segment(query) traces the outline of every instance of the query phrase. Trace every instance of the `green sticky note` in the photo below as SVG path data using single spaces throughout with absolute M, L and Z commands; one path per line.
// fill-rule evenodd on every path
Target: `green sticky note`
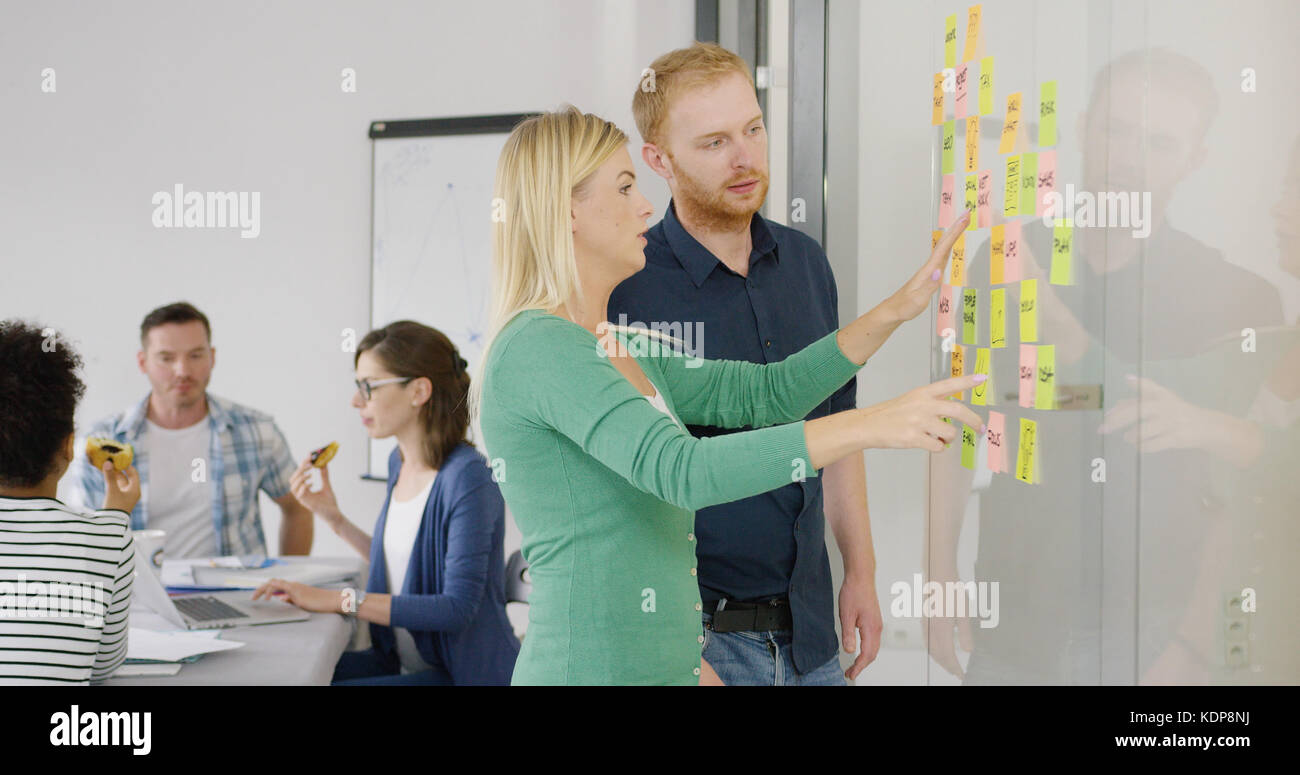
M 968 287 L 963 289 L 963 306 L 962 310 L 963 332 L 963 344 L 977 344 L 976 338 L 977 334 L 977 289 Z
M 1037 370 L 1035 390 L 1035 409 L 1050 410 L 1055 408 L 1055 368 L 1054 345 L 1039 345 L 1037 359 Z
M 1050 276 L 1050 283 L 1056 285 L 1072 285 L 1072 224 L 1068 219 L 1062 224 L 1055 225 L 1053 233 L 1053 249 Z
M 1002 348 L 1006 347 L 1005 330 L 1005 288 L 996 288 L 991 290 L 991 330 L 990 343 L 992 348 Z
M 952 174 L 954 170 L 955 142 L 955 120 L 949 120 L 943 124 L 942 159 L 942 174 Z
M 957 14 L 952 14 L 945 19 L 945 67 L 951 68 L 956 66 L 957 28 Z
M 1028 152 L 1021 154 L 1020 167 L 1019 212 L 1023 215 L 1034 215 L 1036 211 L 1037 163 L 1037 153 Z
M 1057 142 L 1056 117 L 1056 81 L 1048 81 L 1041 84 L 1040 94 L 1039 145 L 1043 147 L 1055 146 Z
M 1006 164 L 1004 206 L 1004 214 L 1008 217 L 1019 215 L 1020 158 L 1019 154 L 1007 157 Z
M 981 59 L 980 64 L 978 99 L 978 115 L 992 115 L 994 102 L 993 89 L 994 59 L 991 55 Z
M 970 174 L 966 176 L 965 187 L 965 197 L 964 204 L 966 209 L 973 212 L 976 210 L 978 202 L 977 189 L 977 174 Z M 967 231 L 972 230 L 977 227 L 977 217 L 973 214 L 969 221 Z
M 962 423 L 962 443 L 961 464 L 968 469 L 973 470 L 975 466 L 976 450 L 976 435 L 975 430 Z

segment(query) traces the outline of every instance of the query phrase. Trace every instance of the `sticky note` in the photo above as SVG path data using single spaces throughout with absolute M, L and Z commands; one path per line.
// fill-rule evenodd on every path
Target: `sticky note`
M 955 120 L 949 120 L 943 124 L 942 157 L 942 174 L 952 174 L 954 170 L 955 128 Z
M 959 119 L 966 118 L 968 109 L 969 72 L 968 65 L 963 63 L 956 68 L 955 81 L 954 118 Z
M 977 449 L 976 444 L 976 435 L 974 429 L 968 426 L 963 423 L 961 427 L 962 442 L 961 465 L 969 469 L 973 470 L 975 466 L 976 454 Z
M 1036 422 L 1025 418 L 1019 418 L 1019 430 L 1016 475 L 1017 480 L 1029 484 L 1038 483 L 1036 459 Z
M 1007 158 L 1006 163 L 1004 199 L 1004 215 L 1009 218 L 1019 214 L 1020 158 L 1017 154 Z
M 1036 380 L 1037 346 L 1030 344 L 1020 344 L 1019 371 L 1019 406 L 1028 408 L 1034 406 L 1034 396 Z
M 964 348 L 960 345 L 954 344 L 951 354 L 951 366 L 950 373 L 952 377 L 959 377 L 964 375 Z M 962 400 L 964 391 L 959 391 L 950 396 L 957 400 Z
M 953 174 L 945 174 L 942 179 L 940 203 L 938 221 L 938 225 L 941 229 L 945 229 L 951 224 L 953 217 L 955 179 Z
M 1047 195 L 1055 191 L 1056 151 L 1047 150 L 1038 152 L 1037 157 L 1037 183 L 1035 216 L 1043 216 L 1047 210 Z
M 943 230 L 938 229 L 932 231 L 932 252 L 937 245 L 938 241 L 942 238 Z
M 977 191 L 978 182 L 976 174 L 967 174 L 965 181 L 965 194 L 964 205 L 967 210 L 972 211 L 976 210 L 978 198 Z M 968 221 L 967 231 L 978 227 L 977 216 L 973 215 Z
M 944 120 L 944 102 L 943 79 L 943 72 L 935 73 L 934 80 L 934 87 L 932 117 L 932 125 L 936 126 L 942 124 Z
M 1046 81 L 1041 84 L 1040 91 L 1040 113 L 1038 135 L 1038 145 L 1048 147 L 1056 145 L 1057 141 L 1056 112 L 1056 81 Z
M 956 57 L 957 35 L 957 14 L 952 14 L 947 17 L 945 21 L 945 33 L 944 37 L 945 47 L 945 67 L 955 67 L 957 62 Z
M 959 294 L 961 289 L 951 285 L 943 284 L 940 289 L 937 305 L 936 335 L 943 338 L 948 330 L 955 334 L 954 319 L 954 293 Z
M 1020 258 L 1021 226 L 1020 222 L 1010 222 L 1005 224 L 1004 237 L 1003 262 L 1004 266 L 1002 282 L 1007 283 L 1019 282 L 1021 278 Z
M 978 93 L 978 115 L 988 115 L 992 113 L 994 104 L 993 91 L 994 59 L 991 55 L 980 60 L 980 67 Z
M 1034 406 L 1036 409 L 1047 410 L 1055 409 L 1055 370 L 1054 345 L 1040 345 L 1037 350 L 1035 398 Z
M 964 262 L 965 254 L 965 234 L 964 232 L 957 237 L 954 243 L 951 256 L 949 278 L 952 285 L 960 286 L 966 284 Z
M 1020 282 L 1020 297 L 1019 326 L 1020 338 L 1022 342 L 1034 342 L 1038 341 L 1037 324 L 1036 291 L 1036 279 L 1025 279 Z
M 978 116 L 969 116 L 966 120 L 966 133 L 965 137 L 966 143 L 966 172 L 978 172 L 979 146 L 979 139 L 980 133 Z
M 1004 282 L 1004 258 L 1005 224 L 993 225 L 991 230 L 990 249 L 990 285 L 996 285 Z
M 1062 219 L 1062 222 L 1054 226 L 1053 233 L 1053 252 L 1049 279 L 1051 284 L 1058 285 L 1071 285 L 1073 280 L 1072 267 L 1072 225 L 1068 219 Z
M 974 373 L 990 376 L 990 348 L 977 348 L 976 362 Z M 990 380 L 986 380 L 972 388 L 972 404 L 982 406 L 987 405 L 987 399 L 990 389 Z
M 962 318 L 963 330 L 962 343 L 967 344 L 977 344 L 977 289 L 972 287 L 963 288 L 963 299 Z
M 968 23 L 962 62 L 968 62 L 974 58 L 977 52 L 981 29 L 982 7 L 979 3 L 968 8 Z
M 1037 176 L 1036 167 L 1037 153 L 1027 152 L 1020 155 L 1020 199 L 1017 212 L 1022 215 L 1033 215 L 1036 205 L 1036 198 Z
M 991 210 L 990 206 L 991 192 L 991 171 L 986 170 L 979 173 L 977 187 L 977 216 L 971 223 L 978 228 L 988 228 L 991 223 Z
M 1010 153 L 1014 148 L 1019 130 L 1022 94 L 1018 92 L 1008 96 L 1005 121 L 1002 131 L 998 153 Z
M 1005 416 L 999 412 L 990 410 L 986 425 L 987 445 L 987 458 L 989 469 L 996 473 L 1003 473 L 1007 472 L 1006 463 L 1006 452 L 1004 443 L 1005 423 Z
M 1006 344 L 1005 327 L 1005 288 L 993 288 L 990 293 L 990 343 L 992 348 L 1005 348 Z

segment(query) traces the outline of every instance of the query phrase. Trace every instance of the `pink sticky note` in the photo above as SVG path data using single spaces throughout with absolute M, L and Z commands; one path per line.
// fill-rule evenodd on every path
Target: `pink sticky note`
M 990 210 L 991 185 L 992 181 L 991 171 L 985 171 L 979 173 L 977 195 L 977 228 L 986 228 L 990 226 L 991 219 Z
M 1001 473 L 1006 473 L 1006 447 L 1004 434 L 1005 426 L 1005 417 L 1002 413 L 990 410 L 987 425 L 987 453 L 988 467 L 992 472 Z
M 1036 216 L 1042 216 L 1045 212 L 1045 198 L 1047 194 L 1056 190 L 1055 178 L 1056 166 L 1056 152 L 1052 150 L 1046 150 L 1038 152 L 1037 167 Z
M 1019 384 L 1019 405 L 1023 407 L 1032 408 L 1034 404 L 1037 367 L 1037 346 L 1030 344 L 1020 344 Z
M 938 224 L 939 228 L 946 229 L 951 223 L 953 215 L 955 175 L 945 175 L 943 177 Z
M 1004 260 L 1003 283 L 1019 282 L 1021 278 L 1020 252 L 1021 246 L 1021 223 L 1017 221 L 1010 221 L 1005 224 L 1004 235 L 1004 245 L 1003 254 Z
M 954 118 L 958 119 L 967 117 L 967 101 L 969 74 L 967 63 L 963 63 L 956 69 L 955 92 L 955 98 L 954 103 L 955 109 Z
M 936 336 L 944 337 L 945 328 L 955 332 L 954 323 L 955 316 L 954 297 L 959 298 L 961 288 L 945 284 L 941 286 L 938 302 Z

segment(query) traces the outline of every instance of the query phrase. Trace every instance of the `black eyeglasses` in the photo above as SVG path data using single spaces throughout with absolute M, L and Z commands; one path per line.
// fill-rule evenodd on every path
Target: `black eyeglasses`
M 367 402 L 371 399 L 374 388 L 388 384 L 401 383 L 406 384 L 415 378 L 406 378 L 394 377 L 375 381 L 363 380 L 354 380 L 357 389 Z

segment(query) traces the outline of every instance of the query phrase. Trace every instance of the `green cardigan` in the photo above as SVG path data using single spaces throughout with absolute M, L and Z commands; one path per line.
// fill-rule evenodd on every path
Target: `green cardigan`
M 802 418 L 856 373 L 859 368 L 840 351 L 833 332 L 776 365 L 684 357 L 644 335 L 620 338 L 681 424 L 656 409 L 604 356 L 594 335 L 579 325 L 539 310 L 526 310 L 510 320 L 491 346 L 484 372 L 480 420 L 488 455 L 506 502 L 522 534 L 522 550 L 532 578 L 528 630 L 513 675 L 512 684 L 697 684 L 703 638 L 693 530 L 695 509 L 763 493 L 816 472 L 808 458 Z M 684 430 L 683 424 L 759 429 L 697 440 Z

